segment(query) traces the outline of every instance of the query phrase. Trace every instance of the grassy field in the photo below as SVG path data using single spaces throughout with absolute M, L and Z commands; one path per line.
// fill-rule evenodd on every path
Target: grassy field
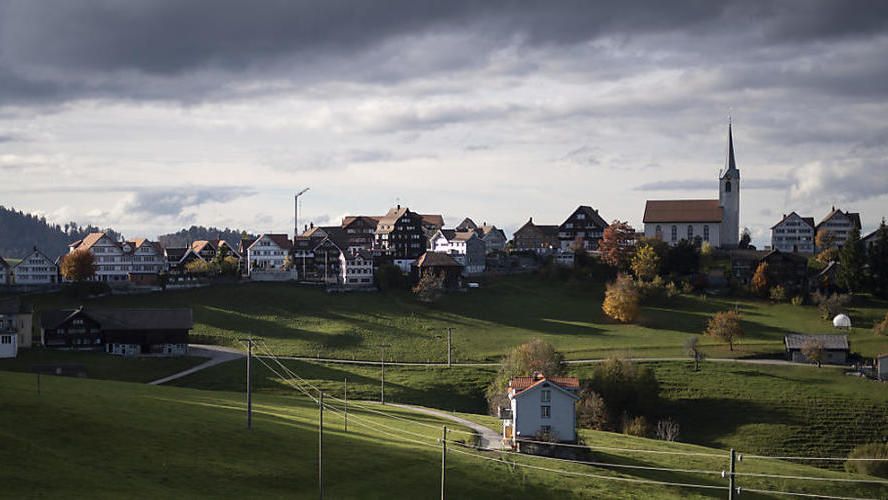
M 305 398 L 260 393 L 255 396 L 254 429 L 244 429 L 243 394 L 47 376 L 42 395 L 35 394 L 29 375 L 0 371 L 0 421 L 8 424 L 0 427 L 2 498 L 172 498 L 308 498 L 317 496 L 317 406 Z M 636 469 L 615 469 L 488 453 L 489 460 L 458 453 L 454 444 L 448 454 L 447 491 L 454 498 L 724 498 L 726 481 L 717 474 L 725 467 L 725 452 L 692 445 L 660 442 L 592 431 L 583 436 L 590 445 L 719 455 L 715 456 L 653 455 L 631 452 L 601 451 L 593 458 L 607 463 L 706 470 L 716 474 Z M 431 417 L 387 407 L 399 420 L 351 408 L 348 434 L 343 431 L 341 418 L 331 411 L 325 412 L 324 482 L 327 498 L 437 498 L 440 479 L 440 456 L 437 426 L 445 423 Z M 766 479 L 745 476 L 739 481 L 746 488 L 776 489 L 812 493 L 875 496 L 888 494 L 886 487 L 803 482 L 787 479 Z M 788 463 L 746 460 L 738 471 L 839 478 L 861 478 Z M 615 478 L 684 482 L 721 487 L 717 490 L 618 482 Z M 566 471 L 575 475 L 518 467 L 516 463 Z M 744 498 L 781 498 L 768 495 L 744 494 Z M 576 474 L 596 474 L 595 479 Z
M 188 369 L 206 361 L 206 358 L 190 357 L 165 358 L 161 357 L 128 357 L 114 356 L 99 352 L 80 352 L 37 349 L 21 349 L 15 359 L 0 359 L 0 370 L 29 372 L 31 365 L 81 365 L 86 369 L 88 378 L 137 382 L 147 382 Z
M 784 333 L 832 333 L 831 323 L 820 320 L 814 306 L 773 305 L 757 300 L 721 299 L 682 295 L 666 305 L 645 307 L 638 325 L 621 325 L 608 321 L 601 311 L 602 285 L 553 282 L 530 276 L 510 276 L 483 281 L 481 288 L 446 296 L 440 303 L 430 306 L 419 304 L 409 292 L 385 294 L 329 294 L 318 288 L 269 283 L 250 283 L 144 295 L 106 297 L 90 301 L 71 299 L 58 294 L 28 297 L 40 308 L 87 306 L 117 306 L 140 307 L 166 306 L 193 307 L 196 338 L 237 346 L 236 338 L 250 334 L 263 337 L 276 353 L 340 358 L 379 359 L 378 343 L 391 343 L 390 359 L 404 361 L 442 361 L 445 356 L 444 334 L 452 326 L 455 361 L 493 360 L 508 348 L 534 338 L 546 339 L 571 358 L 601 357 L 616 352 L 631 351 L 632 356 L 680 356 L 684 339 L 704 331 L 707 319 L 717 311 L 735 307 L 742 311 L 746 337 L 734 353 L 708 337 L 701 342 L 711 356 L 743 356 L 781 353 Z M 863 298 L 849 313 L 857 326 L 850 333 L 853 350 L 869 357 L 888 350 L 888 338 L 874 338 L 869 328 L 888 311 L 888 302 Z
M 683 441 L 726 449 L 733 447 L 746 453 L 812 456 L 846 456 L 857 444 L 888 441 L 888 385 L 844 375 L 840 369 L 830 368 L 746 365 L 706 361 L 700 372 L 694 372 L 689 362 L 645 362 L 653 368 L 661 386 L 662 403 L 659 414 L 674 417 L 681 425 Z M 390 367 L 386 368 L 386 401 L 414 404 L 467 413 L 486 413 L 484 391 L 496 372 L 491 368 L 455 367 Z M 350 397 L 377 401 L 380 396 L 380 370 L 378 366 L 369 366 L 282 361 L 286 366 L 314 384 L 333 394 L 343 395 L 343 379 L 348 379 Z M 213 367 L 173 382 L 179 386 L 218 390 L 243 391 L 245 378 L 244 361 L 235 361 Z M 254 372 L 254 386 L 257 391 L 278 394 L 291 392 L 290 387 L 259 363 Z M 571 365 L 572 374 L 584 378 L 590 377 L 594 365 Z

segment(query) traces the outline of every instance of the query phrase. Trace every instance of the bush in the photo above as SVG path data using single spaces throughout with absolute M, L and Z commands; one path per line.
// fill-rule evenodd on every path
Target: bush
M 787 300 L 787 296 L 785 288 L 781 284 L 771 288 L 769 292 L 770 300 L 777 302 L 783 302 Z
M 681 292 L 678 287 L 674 282 L 670 282 L 665 285 L 664 291 L 667 299 L 671 299 L 677 297 Z
M 588 383 L 585 383 L 579 394 L 581 398 L 577 407 L 577 425 L 582 428 L 597 430 L 608 430 L 608 421 L 607 408 L 604 399 L 596 392 L 589 387 Z
M 671 418 L 659 420 L 657 423 L 655 433 L 656 438 L 660 440 L 673 442 L 678 440 L 680 428 L 678 422 Z
M 408 287 L 407 279 L 400 270 L 392 263 L 387 262 L 380 265 L 375 274 L 376 286 L 382 291 L 386 292 L 391 290 L 404 289 Z
M 845 470 L 849 472 L 870 475 L 879 477 L 888 478 L 888 461 L 855 461 L 845 461 Z M 872 443 L 858 446 L 849 454 L 849 458 L 873 458 L 888 459 L 888 443 Z
M 585 391 L 593 391 L 600 395 L 606 405 L 607 415 L 607 422 L 619 425 L 622 413 L 630 413 L 636 415 L 642 415 L 651 414 L 656 408 L 659 402 L 659 386 L 653 371 L 647 366 L 633 364 L 631 361 L 619 358 L 610 358 L 596 365 L 592 378 L 586 382 Z
M 681 283 L 681 287 L 682 293 L 689 293 L 693 292 L 694 288 L 692 284 L 688 281 L 682 281 Z
M 655 276 L 651 281 L 634 280 L 634 286 L 638 293 L 639 299 L 641 303 L 652 303 L 662 300 L 666 295 L 664 280 L 659 276 Z
M 622 433 L 633 436 L 642 437 L 647 437 L 649 434 L 649 425 L 645 417 L 641 416 L 630 418 L 628 415 L 624 414 L 622 426 Z
M 792 305 L 795 306 L 801 306 L 804 302 L 804 297 L 799 295 L 800 296 L 794 296 L 791 300 Z
M 639 294 L 630 276 L 621 273 L 614 282 L 607 285 L 604 302 L 602 308 L 606 315 L 618 321 L 626 323 L 634 321 L 637 317 L 640 311 L 639 304 Z
M 888 331 L 888 313 L 886 313 L 885 318 L 880 322 L 875 324 L 873 328 L 873 332 L 875 336 L 885 336 Z
M 818 309 L 822 319 L 830 320 L 837 315 L 845 312 L 845 308 L 850 304 L 853 297 L 851 294 L 824 294 L 816 291 L 810 295 L 814 303 L 818 305 Z

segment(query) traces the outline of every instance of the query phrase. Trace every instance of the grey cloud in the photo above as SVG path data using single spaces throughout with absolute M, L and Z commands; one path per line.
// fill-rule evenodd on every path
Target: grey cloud
M 714 178 L 710 180 L 694 179 L 656 181 L 639 185 L 633 189 L 637 191 L 671 191 L 694 190 L 705 190 L 717 192 L 718 186 L 718 181 Z M 792 185 L 789 179 L 750 179 L 742 181 L 741 189 L 756 190 L 784 190 Z
M 256 192 L 249 188 L 221 186 L 214 187 L 206 186 L 184 186 L 179 188 L 153 188 L 145 189 L 134 192 L 132 197 L 126 200 L 124 204 L 124 211 L 130 213 L 139 213 L 163 216 L 182 216 L 190 209 L 209 202 L 226 202 L 252 195 Z

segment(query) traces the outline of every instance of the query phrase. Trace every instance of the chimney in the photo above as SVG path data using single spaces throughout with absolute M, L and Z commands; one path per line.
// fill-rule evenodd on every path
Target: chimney
M 530 217 L 528 222 L 531 223 L 533 223 L 532 217 Z
M 307 231 L 308 229 L 308 225 L 306 225 L 308 224 L 304 225 L 304 231 Z
M 313 222 L 314 221 L 310 222 L 310 228 L 314 229 L 312 228 L 314 228 Z
M 399 211 L 401 207 L 400 204 L 397 204 L 397 208 Z

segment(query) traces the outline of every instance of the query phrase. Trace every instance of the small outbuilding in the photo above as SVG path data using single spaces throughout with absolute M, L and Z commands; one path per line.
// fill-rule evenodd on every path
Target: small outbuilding
M 883 381 L 888 381 L 888 353 L 882 353 L 877 358 L 877 374 L 878 380 Z
M 837 314 L 833 319 L 833 326 L 838 329 L 850 329 L 852 325 L 851 320 L 847 315 L 843 314 Z
M 825 353 L 823 364 L 837 364 L 842 365 L 846 364 L 850 351 L 849 343 L 846 335 L 817 335 L 795 334 L 787 334 L 784 338 L 786 356 L 788 360 L 799 363 L 807 363 L 811 362 L 802 352 L 803 348 L 810 343 L 819 343 L 823 345 Z
M 429 272 L 444 275 L 444 287 L 448 289 L 453 289 L 460 288 L 462 272 L 464 266 L 447 254 L 439 252 L 426 252 L 412 264 L 411 269 L 412 278 L 414 283 L 418 282 L 425 272 Z

